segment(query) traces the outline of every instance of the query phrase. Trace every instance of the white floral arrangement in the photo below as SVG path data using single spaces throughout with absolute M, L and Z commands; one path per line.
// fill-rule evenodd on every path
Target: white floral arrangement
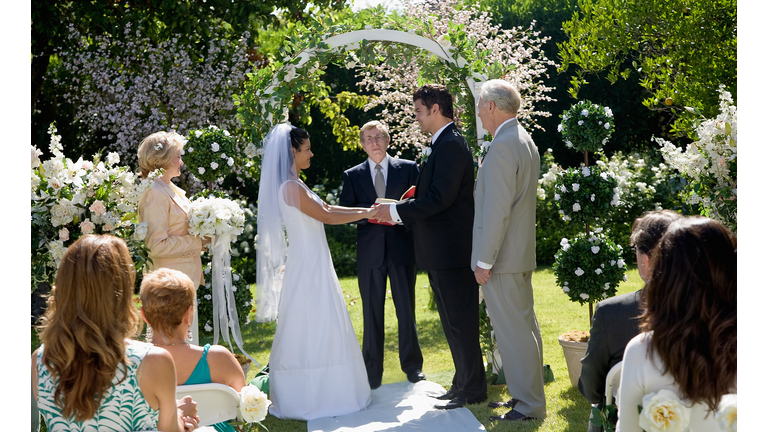
M 580 151 L 594 152 L 602 150 L 602 146 L 607 143 L 615 129 L 613 114 L 610 108 L 601 106 L 588 101 L 580 101 L 573 105 L 561 115 L 562 122 L 558 126 L 558 130 L 562 135 L 567 147 Z
M 193 201 L 188 213 L 189 234 L 211 238 L 215 236 L 230 235 L 230 239 L 234 242 L 243 231 L 245 218 L 243 210 L 234 201 L 224 198 L 210 197 L 212 198 L 199 198 Z
M 267 428 L 260 423 L 267 417 L 269 407 L 271 403 L 266 394 L 260 390 L 256 386 L 248 385 L 241 389 L 240 394 L 240 415 L 243 421 L 248 424 L 244 431 L 245 432 L 253 430 L 253 425 L 257 424 L 265 429 Z
M 719 424 L 722 431 L 727 432 L 737 432 L 737 394 L 729 394 L 723 396 L 718 406 L 718 410 L 715 417 Z
M 642 406 L 637 407 L 641 410 L 639 417 L 639 426 L 647 432 L 687 432 L 689 428 L 691 409 L 682 402 L 676 393 L 670 390 L 664 389 L 658 392 L 645 395 L 642 400 Z
M 103 161 L 98 154 L 91 160 L 80 158 L 75 162 L 64 155 L 60 137 L 53 123 L 49 129 L 51 159 L 39 160 L 42 152 L 32 145 L 31 152 L 32 271 L 32 290 L 41 282 L 53 282 L 61 260 L 69 245 L 85 234 L 109 234 L 125 239 L 137 269 L 141 269 L 146 261 L 148 251 L 143 241 L 147 231 L 147 222 L 138 223 L 136 209 L 141 196 L 151 185 L 155 177 L 162 175 L 162 170 L 155 171 L 145 179 L 141 179 L 126 166 L 119 166 L 120 158 L 117 153 L 109 153 Z
M 194 176 L 201 180 L 211 182 L 225 177 L 233 171 L 238 160 L 240 152 L 237 147 L 235 140 L 228 131 L 219 128 L 212 125 L 200 130 L 191 130 L 188 135 L 182 159 Z
M 564 171 L 560 170 L 556 176 L 554 199 L 559 209 L 559 213 L 564 221 L 573 221 L 585 224 L 594 223 L 611 215 L 613 208 L 621 203 L 620 197 L 621 191 L 613 173 L 604 171 L 597 166 L 589 167 L 583 166 L 579 168 L 570 168 Z
M 703 120 L 695 129 L 698 140 L 688 145 L 685 150 L 661 138 L 654 139 L 660 145 L 662 154 L 666 162 L 674 169 L 680 172 L 689 183 L 683 196 L 686 203 L 699 206 L 700 210 L 707 216 L 718 220 L 735 232 L 737 225 L 737 109 L 732 100 L 732 95 L 721 86 L 720 91 L 720 113 L 716 118 Z
M 571 300 L 582 304 L 596 302 L 615 295 L 619 283 L 627 280 L 626 274 L 626 264 L 622 257 L 622 247 L 603 234 L 601 228 L 594 228 L 593 234 L 588 236 L 583 233 L 570 240 L 564 238 L 561 242 L 561 248 L 555 256 L 553 267 L 557 283 Z

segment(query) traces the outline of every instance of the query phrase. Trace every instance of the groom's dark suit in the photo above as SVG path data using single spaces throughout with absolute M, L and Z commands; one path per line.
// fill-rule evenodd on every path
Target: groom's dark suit
M 364 326 L 363 345 L 363 355 L 371 387 L 380 386 L 383 372 L 384 340 L 384 309 L 387 275 L 390 279 L 392 296 L 398 321 L 399 352 L 401 369 L 407 374 L 423 367 L 423 357 L 418 343 L 415 320 L 415 290 L 416 272 L 414 252 L 413 235 L 402 225 L 388 226 L 360 221 L 357 228 L 357 261 L 358 279 L 363 307 Z M 368 159 L 362 163 L 344 172 L 342 191 L 339 200 L 340 205 L 350 207 L 371 207 L 377 198 Z M 415 162 L 388 157 L 388 162 L 385 198 L 399 199 L 406 190 L 415 183 L 418 176 L 418 168 Z
M 440 134 L 431 147 L 432 151 L 419 175 L 414 199 L 396 206 L 396 211 L 405 225 L 413 229 L 417 264 L 423 270 L 427 270 L 444 331 L 452 354 L 456 371 L 454 376 L 451 390 L 456 392 L 456 397 L 468 401 L 486 399 L 486 382 L 479 342 L 479 288 L 470 266 L 472 246 L 474 168 L 472 157 L 467 143 L 454 124 L 449 124 Z

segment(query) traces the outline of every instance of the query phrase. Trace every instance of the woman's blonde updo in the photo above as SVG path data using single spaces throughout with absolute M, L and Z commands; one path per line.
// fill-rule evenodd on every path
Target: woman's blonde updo
M 176 155 L 176 151 L 180 152 L 183 148 L 186 141 L 184 137 L 174 132 L 169 132 L 162 131 L 151 134 L 141 142 L 138 152 L 138 159 L 142 178 L 146 178 L 150 173 L 158 169 L 167 167 L 171 162 L 172 158 Z

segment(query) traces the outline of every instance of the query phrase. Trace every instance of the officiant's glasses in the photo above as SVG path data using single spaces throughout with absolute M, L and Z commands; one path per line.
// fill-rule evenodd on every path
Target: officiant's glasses
M 386 141 L 386 136 L 382 135 L 375 135 L 377 136 L 370 137 L 366 137 L 365 139 L 365 143 L 367 144 L 371 144 L 375 142 L 382 142 Z

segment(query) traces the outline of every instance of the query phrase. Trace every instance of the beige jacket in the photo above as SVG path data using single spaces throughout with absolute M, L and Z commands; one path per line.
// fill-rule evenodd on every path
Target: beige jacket
M 496 274 L 503 273 L 520 273 L 534 270 L 536 266 L 536 205 L 538 178 L 540 167 L 540 156 L 533 141 L 515 118 L 514 119 L 502 127 L 494 139 L 477 175 L 471 268 L 475 269 L 478 260 L 493 265 L 492 272 Z
M 178 270 L 186 274 L 197 284 L 204 284 L 200 254 L 203 248 L 200 237 L 188 233 L 187 212 L 191 204 L 184 191 L 174 185 L 169 185 L 156 178 L 154 184 L 142 196 L 138 205 L 138 216 L 139 222 L 148 221 L 147 233 L 144 241 L 148 248 L 152 263 L 148 265 L 148 269 L 152 270 L 163 267 Z

